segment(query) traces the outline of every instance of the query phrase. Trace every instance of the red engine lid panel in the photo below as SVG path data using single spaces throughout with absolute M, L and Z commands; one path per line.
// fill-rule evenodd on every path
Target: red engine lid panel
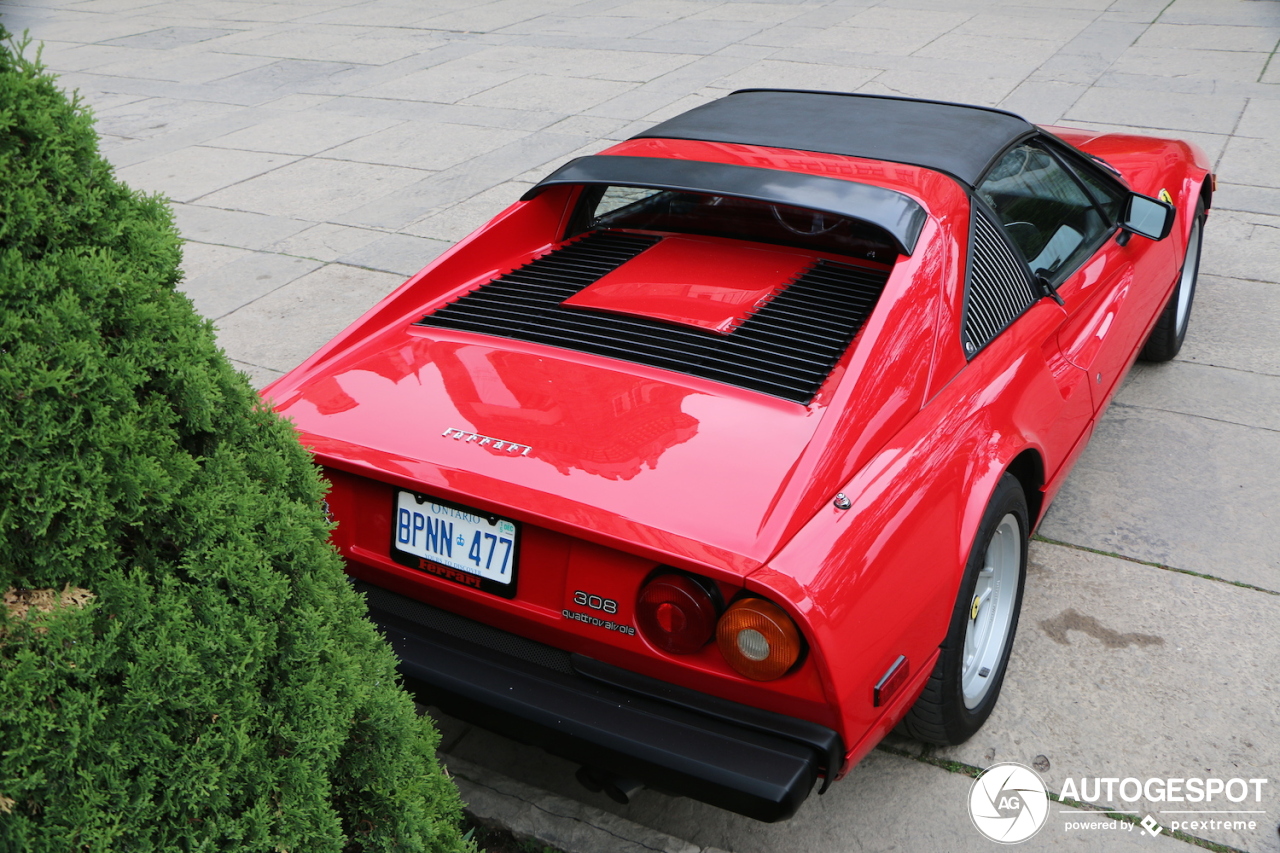
M 671 235 L 562 303 L 567 306 L 643 317 L 701 328 L 726 335 L 817 259 L 798 250 L 776 250 L 743 246 L 740 242 L 701 236 Z

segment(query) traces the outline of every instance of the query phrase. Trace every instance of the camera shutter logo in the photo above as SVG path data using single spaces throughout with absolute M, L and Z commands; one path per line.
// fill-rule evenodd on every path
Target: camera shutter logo
M 979 832 L 989 839 L 1000 843 L 1011 844 L 1022 842 L 1034 836 L 1046 823 L 1049 811 L 1049 799 L 1045 784 L 1035 771 L 1024 765 L 1006 762 L 994 765 L 982 773 L 974 782 L 969 795 L 969 811 L 972 821 Z

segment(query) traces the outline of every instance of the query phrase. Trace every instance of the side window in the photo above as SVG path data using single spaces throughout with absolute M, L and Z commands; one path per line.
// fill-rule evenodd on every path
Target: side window
M 629 208 L 642 202 L 652 199 L 661 194 L 662 190 L 620 186 L 607 186 L 595 207 L 592 217 L 593 224 L 598 224 L 610 214 Z
M 1076 179 L 1052 154 L 1033 141 L 1014 146 L 1000 159 L 977 188 L 978 194 L 996 214 L 1010 240 L 1017 246 L 1034 275 L 1042 275 L 1051 280 L 1058 279 L 1079 264 L 1110 229 L 1111 223 Z
M 1105 181 L 1083 166 L 1074 169 L 1088 187 L 1090 193 L 1102 208 L 1110 221 L 1115 222 L 1120 218 L 1126 195 L 1122 190 Z

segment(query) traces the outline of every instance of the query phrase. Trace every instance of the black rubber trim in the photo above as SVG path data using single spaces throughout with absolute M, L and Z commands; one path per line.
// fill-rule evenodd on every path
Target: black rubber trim
M 755 731 L 775 734 L 811 747 L 825 758 L 819 769 L 824 779 L 819 793 L 824 793 L 840 770 L 844 756 L 842 740 L 838 734 L 825 726 L 712 696 L 625 670 L 579 654 L 574 654 L 571 659 L 574 670 L 585 677 L 621 689 L 649 697 Z
M 599 184 L 640 187 L 738 197 L 823 211 L 868 222 L 882 229 L 895 241 L 900 252 L 908 256 L 913 252 L 927 217 L 925 210 L 918 202 L 898 192 L 867 184 L 806 173 L 728 164 L 660 158 L 608 155 L 593 155 L 575 159 L 555 171 L 525 193 L 521 199 L 528 200 L 554 184 Z
M 660 699 L 648 680 L 634 682 L 627 690 L 600 679 L 617 678 L 617 669 L 574 655 L 574 667 L 593 671 L 593 678 L 565 674 L 435 630 L 371 603 L 370 618 L 380 627 L 400 659 L 399 670 L 407 689 L 425 704 L 434 705 L 446 713 L 578 763 L 639 780 L 651 786 L 767 822 L 791 817 L 812 790 L 821 766 L 832 764 L 830 747 L 821 750 L 782 736 L 781 731 L 804 732 L 811 724 L 676 688 Z M 835 732 L 818 740 L 828 745 Z M 368 590 L 370 585 L 356 582 L 357 589 Z
M 366 596 L 367 606 L 399 617 L 417 625 L 471 644 L 484 646 L 507 656 L 568 675 L 574 673 L 573 656 L 567 652 L 458 615 L 362 581 L 353 581 L 355 588 Z

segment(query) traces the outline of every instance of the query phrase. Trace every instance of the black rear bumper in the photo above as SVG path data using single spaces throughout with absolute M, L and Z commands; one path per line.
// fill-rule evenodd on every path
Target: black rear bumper
M 790 818 L 808 795 L 817 777 L 838 772 L 843 756 L 839 735 L 823 726 L 720 699 L 642 676 L 578 655 L 574 655 L 477 623 L 372 585 L 356 581 L 356 587 L 367 595 L 372 620 L 380 626 L 401 660 L 400 671 L 407 687 L 422 703 L 434 705 L 449 714 L 581 764 L 601 769 L 766 822 Z

